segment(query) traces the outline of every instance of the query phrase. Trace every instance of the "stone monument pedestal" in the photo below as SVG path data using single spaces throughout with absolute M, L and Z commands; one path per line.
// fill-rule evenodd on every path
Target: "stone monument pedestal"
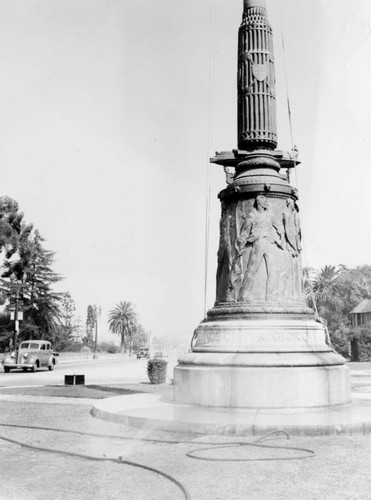
M 195 332 L 193 352 L 181 356 L 174 373 L 174 398 L 177 403 L 219 407 L 258 409 L 300 409 L 347 405 L 351 403 L 350 380 L 348 370 L 344 365 L 345 359 L 330 349 L 326 343 L 326 333 L 322 325 L 312 319 L 293 318 L 277 319 L 235 319 L 203 322 Z

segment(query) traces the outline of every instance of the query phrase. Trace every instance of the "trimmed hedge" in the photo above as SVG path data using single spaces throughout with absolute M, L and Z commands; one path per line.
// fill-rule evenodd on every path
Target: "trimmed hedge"
M 167 361 L 160 359 L 150 359 L 147 364 L 147 372 L 149 379 L 152 384 L 161 384 L 166 382 Z

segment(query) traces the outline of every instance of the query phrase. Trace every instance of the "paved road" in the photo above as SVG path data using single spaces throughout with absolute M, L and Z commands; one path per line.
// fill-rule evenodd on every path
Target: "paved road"
M 67 374 L 81 374 L 85 375 L 85 384 L 111 384 L 145 382 L 148 381 L 146 370 L 147 364 L 147 360 L 143 359 L 139 360 L 135 358 L 119 357 L 114 357 L 110 359 L 90 359 L 62 360 L 56 367 L 54 371 L 49 371 L 45 369 L 40 370 L 35 373 L 13 370 L 9 373 L 4 373 L 0 367 L 0 387 L 34 386 L 55 385 L 64 384 L 64 376 Z

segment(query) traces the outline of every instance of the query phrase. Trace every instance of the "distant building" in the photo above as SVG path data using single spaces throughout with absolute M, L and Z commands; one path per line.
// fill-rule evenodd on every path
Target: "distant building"
M 362 337 L 362 328 L 369 327 L 371 330 L 371 299 L 364 299 L 350 312 L 353 338 L 350 342 L 350 347 L 351 359 L 354 361 L 365 361 L 370 359 L 371 338 L 366 338 Z
M 350 312 L 351 316 L 352 323 L 352 327 L 371 325 L 371 299 L 364 299 Z

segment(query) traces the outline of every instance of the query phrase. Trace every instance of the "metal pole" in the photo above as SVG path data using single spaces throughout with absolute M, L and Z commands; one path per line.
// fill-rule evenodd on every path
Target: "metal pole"
M 16 284 L 15 308 L 14 321 L 13 343 L 13 349 L 16 350 L 19 327 L 18 316 L 18 309 L 19 291 L 18 284 Z
M 98 311 L 96 307 L 95 324 L 95 337 L 94 352 L 93 359 L 95 359 L 97 355 L 96 354 L 97 349 L 98 331 Z

